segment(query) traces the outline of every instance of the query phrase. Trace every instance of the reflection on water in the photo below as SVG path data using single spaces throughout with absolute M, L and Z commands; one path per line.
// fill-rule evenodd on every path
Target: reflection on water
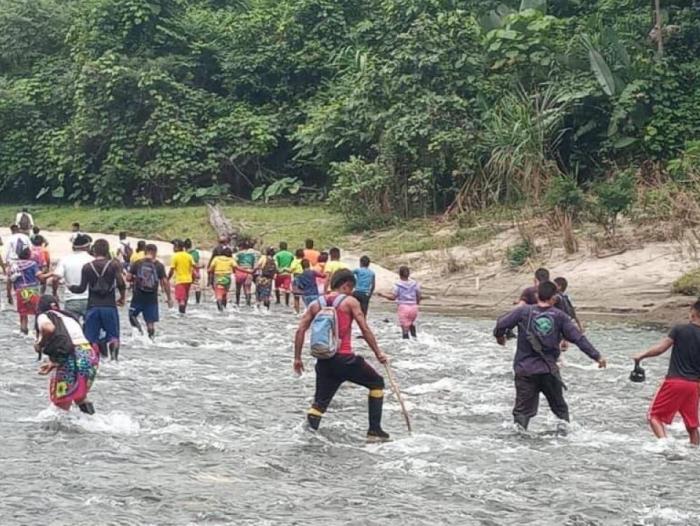
M 185 319 L 166 312 L 156 344 L 126 336 L 120 364 L 103 363 L 92 395 L 98 414 L 91 418 L 74 411 L 66 415 L 48 405 L 45 378 L 38 377 L 30 340 L 17 333 L 15 312 L 0 312 L 0 337 L 4 343 L 0 358 L 0 412 L 2 428 L 0 523 L 5 524 L 313 524 L 496 524 L 654 524 L 698 524 L 697 453 L 686 445 L 682 424 L 671 427 L 676 438 L 663 443 L 651 439 L 644 420 L 647 405 L 664 372 L 666 359 L 647 362 L 647 383 L 629 383 L 630 354 L 656 340 L 660 333 L 626 328 L 592 327 L 590 337 L 609 359 L 609 370 L 601 371 L 577 350 L 567 352 L 565 372 L 573 422 L 569 437 L 553 437 L 554 422 L 544 403 L 527 436 L 516 435 L 509 422 L 513 394 L 511 370 L 512 348 L 502 349 L 491 340 L 491 322 L 424 316 L 419 342 L 402 343 L 393 324 L 383 323 L 384 315 L 372 318 L 381 344 L 390 355 L 414 422 L 415 436 L 408 438 L 396 399 L 387 396 L 384 426 L 396 440 L 382 445 L 366 445 L 366 390 L 348 385 L 340 390 L 318 434 L 305 432 L 302 422 L 313 391 L 313 373 L 297 378 L 291 373 L 291 338 L 297 319 L 288 312 L 259 317 L 251 312 L 221 316 L 210 306 L 193 308 Z

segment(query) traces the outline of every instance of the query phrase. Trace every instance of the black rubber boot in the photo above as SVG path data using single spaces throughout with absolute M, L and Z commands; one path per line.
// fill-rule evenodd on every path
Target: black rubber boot
M 216 304 L 219 312 L 223 312 L 224 308 L 223 303 L 221 300 L 217 300 Z
M 200 304 L 201 302 L 202 292 L 200 291 L 196 291 L 195 294 L 196 304 Z
M 368 440 L 375 441 L 384 441 L 389 440 L 390 437 L 388 433 L 384 432 L 381 427 L 381 422 L 383 406 L 383 397 L 378 397 L 368 396 L 368 406 L 369 428 L 367 435 Z
M 319 428 L 321 420 L 321 416 L 311 414 L 307 414 L 307 421 L 310 428 L 315 431 Z
M 95 412 L 94 405 L 90 402 L 84 402 L 80 404 L 78 404 L 78 406 L 81 412 L 91 415 L 95 414 Z
M 277 290 L 275 291 L 276 299 L 276 304 L 280 304 L 281 302 L 281 294 L 279 290 Z
M 405 331 L 402 331 L 402 339 L 410 339 L 409 332 Z
M 180 314 L 185 314 L 186 312 L 186 305 L 179 305 L 178 309 Z
M 155 329 L 148 329 L 148 337 L 152 340 L 156 339 L 155 338 Z
M 410 334 L 413 338 L 417 338 L 417 331 L 415 325 L 411 325 L 409 329 L 410 333 Z

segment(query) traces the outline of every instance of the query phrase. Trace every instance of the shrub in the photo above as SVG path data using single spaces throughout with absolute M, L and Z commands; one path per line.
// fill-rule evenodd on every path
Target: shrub
M 622 213 L 628 212 L 634 202 L 635 196 L 635 178 L 633 173 L 628 170 L 619 174 L 613 179 L 599 183 L 593 188 L 594 201 L 592 209 L 594 221 L 602 225 L 608 235 L 614 235 L 616 230 L 618 216 Z
M 517 268 L 525 264 L 528 259 L 536 255 L 537 249 L 535 245 L 531 240 L 523 239 L 518 243 L 507 248 L 506 257 L 509 264 L 512 268 Z
M 675 281 L 672 286 L 672 293 L 679 294 L 690 296 L 700 296 L 700 269 L 696 269 L 685 274 Z

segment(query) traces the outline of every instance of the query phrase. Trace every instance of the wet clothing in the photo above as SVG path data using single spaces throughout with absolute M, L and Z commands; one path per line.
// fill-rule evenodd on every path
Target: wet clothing
M 357 299 L 360 304 L 361 309 L 365 317 L 367 316 L 368 312 L 369 305 L 371 297 L 369 294 L 356 291 L 354 291 L 352 296 Z
M 192 283 L 181 283 L 175 285 L 174 295 L 175 299 L 179 304 L 186 303 L 189 297 L 189 294 Z
M 240 251 L 235 254 L 236 263 L 238 267 L 252 271 L 255 267 L 261 256 L 259 252 L 253 249 L 245 249 L 247 250 Z
M 120 337 L 119 313 L 116 306 L 92 306 L 86 311 L 84 322 L 84 333 L 90 343 L 95 344 L 103 340 L 107 342 L 118 342 Z M 103 331 L 105 338 L 100 338 Z
M 592 359 L 597 361 L 600 357 L 599 353 L 580 331 L 571 318 L 562 311 L 553 307 L 544 307 L 525 305 L 517 308 L 498 319 L 494 333 L 496 337 L 504 336 L 507 330 L 518 327 L 517 348 L 514 360 L 514 370 L 516 375 L 522 375 L 545 374 L 557 369 L 557 363 L 560 353 L 560 343 L 563 338 L 575 344 Z M 528 330 L 536 336 L 541 343 L 543 350 L 542 355 L 533 348 L 526 336 Z
M 415 323 L 418 317 L 419 309 L 417 304 L 399 304 L 397 307 L 397 314 L 399 325 L 404 331 L 409 330 Z
M 555 375 L 547 373 L 548 374 L 522 375 L 515 375 L 516 400 L 513 411 L 514 421 L 525 429 L 527 429 L 530 419 L 536 415 L 538 411 L 540 393 L 544 394 L 551 410 L 559 419 L 569 422 L 569 409 L 563 395 L 563 385 L 560 379 Z
M 560 342 L 565 339 L 577 345 L 583 352 L 596 361 L 600 359 L 600 354 L 580 332 L 572 319 L 562 311 L 553 307 L 541 307 L 537 305 L 523 305 L 498 319 L 494 333 L 496 337 L 503 337 L 508 330 L 518 327 L 517 347 L 514 363 L 516 398 L 513 414 L 516 423 L 526 429 L 531 418 L 536 415 L 539 403 L 539 394 L 543 393 L 547 399 L 551 410 L 558 418 L 568 421 L 569 417 L 568 408 L 563 396 L 564 385 L 561 379 L 557 363 L 560 353 Z
M 687 430 L 697 429 L 699 425 L 698 416 L 700 382 L 679 377 L 667 377 L 656 393 L 649 409 L 648 418 L 655 418 L 667 425 L 671 424 L 676 414 L 680 413 Z
M 418 297 L 421 291 L 420 285 L 415 281 L 410 279 L 405 281 L 403 279 L 394 284 L 393 292 L 396 303 L 400 305 L 403 304 L 416 305 L 418 302 Z
M 366 267 L 361 267 L 353 270 L 353 274 L 356 280 L 355 291 L 366 295 L 371 295 L 374 290 L 375 284 L 375 272 Z
M 669 333 L 668 337 L 674 341 L 667 374 L 667 378 L 683 378 L 689 380 L 696 381 L 700 380 L 700 326 L 691 323 L 674 326 Z
M 295 282 L 296 288 L 301 295 L 305 297 L 318 297 L 318 289 L 316 279 L 319 275 L 316 271 L 308 269 L 296 278 Z
M 325 412 L 333 397 L 342 383 L 348 381 L 365 387 L 371 390 L 382 390 L 384 386 L 384 379 L 375 369 L 360 356 L 352 354 L 336 355 L 329 359 L 318 359 L 315 366 L 316 378 L 316 384 L 314 400 L 312 407 L 321 412 Z
M 280 272 L 289 272 L 293 261 L 294 261 L 294 255 L 290 252 L 286 250 L 281 250 L 275 254 L 274 258 L 277 266 Z
M 40 283 L 38 277 L 40 269 L 37 263 L 32 260 L 13 260 L 10 264 L 9 269 L 9 273 L 16 296 L 16 307 L 17 311 L 20 316 L 26 316 L 35 314 L 40 296 Z

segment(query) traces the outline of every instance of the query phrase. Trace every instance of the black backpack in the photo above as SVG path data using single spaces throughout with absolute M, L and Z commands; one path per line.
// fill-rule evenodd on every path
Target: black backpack
M 19 225 L 18 225 L 21 230 L 28 230 L 31 228 L 31 224 L 29 215 L 26 213 L 22 213 L 22 214 L 19 221 Z
M 266 260 L 265 264 L 261 270 L 261 273 L 263 277 L 271 279 L 273 278 L 277 272 L 277 267 L 273 257 L 266 256 Z
M 43 354 L 47 355 L 53 363 L 61 364 L 65 363 L 68 358 L 74 354 L 75 346 L 69 334 L 61 317 L 53 312 L 49 311 L 45 313 L 55 327 L 54 331 L 43 343 L 40 350 Z
M 136 276 L 136 286 L 139 291 L 147 293 L 152 293 L 157 291 L 158 283 L 158 277 L 157 268 L 155 262 L 144 259 L 140 261 Z
M 88 263 L 97 277 L 97 280 L 94 285 L 90 288 L 90 292 L 98 296 L 105 297 L 112 293 L 115 289 L 114 280 L 110 283 L 105 277 L 106 272 L 112 261 L 107 261 L 100 274 L 96 269 L 93 263 Z

